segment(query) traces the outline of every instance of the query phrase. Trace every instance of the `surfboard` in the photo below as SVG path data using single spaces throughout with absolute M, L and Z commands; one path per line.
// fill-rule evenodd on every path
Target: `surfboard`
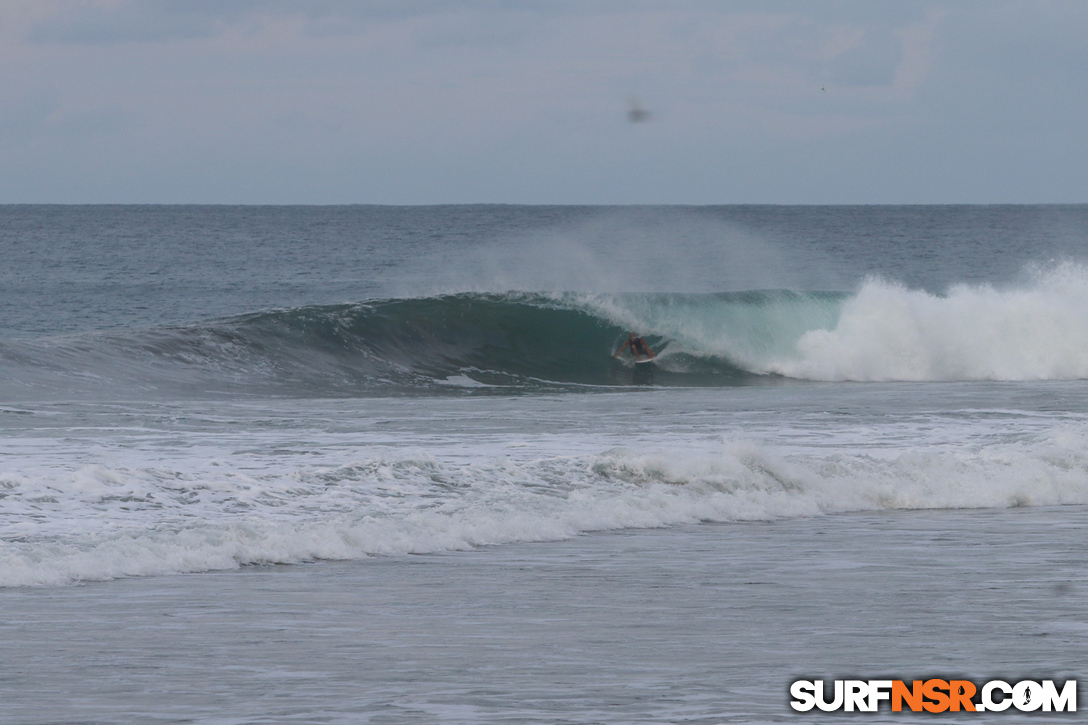
M 622 364 L 627 364 L 628 360 L 637 364 L 647 364 L 655 361 L 657 356 L 646 358 L 635 358 L 632 360 L 627 354 L 623 354 L 616 352 L 614 352 L 611 357 Z
M 643 359 L 636 359 L 632 361 L 637 365 L 650 363 L 655 361 L 656 358 L 647 358 Z M 612 355 L 613 358 L 621 363 L 625 363 L 630 358 L 622 357 L 617 357 L 616 355 Z

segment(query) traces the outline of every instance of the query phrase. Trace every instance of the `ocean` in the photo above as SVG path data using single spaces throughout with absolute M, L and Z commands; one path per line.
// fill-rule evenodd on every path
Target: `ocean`
M 791 709 L 790 684 L 797 679 L 1083 679 L 1088 670 L 1088 569 L 1084 565 L 1088 501 L 1088 206 L 612 207 L 467 205 L 426 207 L 0 206 L 0 723 L 809 723 L 843 716 Z M 613 356 L 633 331 L 657 353 L 649 366 Z M 886 704 L 864 722 L 929 722 L 935 715 L 891 712 Z M 1043 717 L 1009 710 L 1003 723 Z

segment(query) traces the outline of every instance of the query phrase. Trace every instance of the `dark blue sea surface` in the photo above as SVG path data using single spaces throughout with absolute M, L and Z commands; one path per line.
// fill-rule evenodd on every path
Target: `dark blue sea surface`
M 728 292 L 777 288 L 853 291 L 867 275 L 883 276 L 911 287 L 939 293 L 958 283 L 1007 283 L 1019 280 L 1026 266 L 1083 259 L 1088 250 L 1088 206 L 630 207 L 449 206 L 424 207 L 78 206 L 0 206 L 0 326 L 7 338 L 186 323 L 265 310 L 469 291 L 694 292 Z
M 527 390 L 567 384 L 609 385 L 631 382 L 631 374 L 609 361 L 628 329 L 637 329 L 660 353 L 652 383 L 659 385 L 749 384 L 771 376 L 802 379 L 1016 379 L 1084 377 L 1088 369 L 1062 353 L 1033 366 L 995 347 L 989 360 L 947 360 L 959 353 L 934 347 L 980 323 L 1000 331 L 1023 311 L 994 308 L 993 319 L 965 310 L 963 287 L 1037 290 L 1082 279 L 1087 206 L 905 207 L 544 207 L 484 206 L 396 207 L 0 206 L 0 252 L 7 263 L 0 272 L 0 395 L 104 396 L 109 386 L 175 395 L 228 392 L 350 396 L 412 391 L 449 393 L 448 378 L 466 373 L 478 383 Z M 865 330 L 818 358 L 804 349 L 813 331 L 834 330 L 859 297 L 895 326 L 897 307 L 944 306 L 949 324 L 924 332 L 914 353 L 947 359 L 943 369 L 901 369 L 888 360 L 858 364 L 857 358 L 900 354 Z M 915 311 L 894 334 L 908 335 L 925 311 Z

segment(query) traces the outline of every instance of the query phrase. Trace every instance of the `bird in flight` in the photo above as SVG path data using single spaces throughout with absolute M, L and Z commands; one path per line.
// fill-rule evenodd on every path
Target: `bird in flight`
M 631 97 L 629 100 L 629 109 L 627 114 L 628 120 L 632 123 L 648 122 L 651 118 L 651 113 L 643 108 L 637 98 Z

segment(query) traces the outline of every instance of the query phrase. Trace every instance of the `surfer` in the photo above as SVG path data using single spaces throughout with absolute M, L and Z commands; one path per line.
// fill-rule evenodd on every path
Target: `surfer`
M 644 359 L 649 360 L 654 358 L 655 354 L 648 346 L 643 338 L 634 334 L 633 332 L 629 332 L 629 338 L 613 356 L 617 358 L 629 347 L 636 360 L 640 361 Z

